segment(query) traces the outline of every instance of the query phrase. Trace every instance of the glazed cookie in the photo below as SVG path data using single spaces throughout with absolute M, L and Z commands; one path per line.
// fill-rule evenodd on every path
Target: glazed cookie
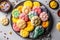
M 31 21 L 32 25 L 36 26 L 40 25 L 41 21 L 38 16 L 33 16 L 35 17 L 32 17 Z
M 24 14 L 23 12 L 22 14 L 20 14 L 19 18 L 22 19 L 27 22 L 29 20 L 28 15 Z
M 19 18 L 16 18 L 12 17 L 12 21 L 13 23 L 17 23 L 18 19 Z
M 13 27 L 14 31 L 18 31 L 16 32 L 20 31 L 20 28 L 17 27 L 16 23 L 13 23 Z
M 29 32 L 24 30 L 21 30 L 20 32 L 20 36 L 24 37 L 25 38 L 29 36 Z
M 60 30 L 60 22 L 58 22 L 56 26 L 56 28 L 59 32 Z
M 17 8 L 20 13 L 22 12 L 22 10 L 23 6 L 18 6 Z
M 24 4 L 24 6 L 30 6 L 28 7 L 32 8 L 32 4 L 33 5 L 31 1 L 25 1 Z
M 15 18 L 18 18 L 20 14 L 18 10 L 16 9 L 15 8 L 12 12 L 12 16 Z
M 34 11 L 39 15 L 41 12 L 41 8 L 39 7 L 33 7 L 33 11 Z
M 33 35 L 31 36 L 34 38 L 36 38 L 44 33 L 44 28 L 43 30 L 42 26 L 37 26 L 34 31 Z
M 39 7 L 40 7 L 41 4 L 38 2 L 33 2 L 33 7 L 36 7 L 34 6 Z
M 46 12 L 42 12 L 40 15 L 40 19 L 43 21 L 47 21 L 48 20 L 48 16 Z
M 22 12 L 26 14 L 28 14 L 31 10 L 31 8 L 27 6 L 25 6 L 22 8 Z
M 29 32 L 34 30 L 34 26 L 30 23 L 32 22 L 31 21 L 27 22 L 27 27 L 23 30 L 29 31 Z
M 10 5 L 11 7 L 10 3 L 9 3 L 5 1 L 1 2 L 0 6 L 2 7 L 0 7 L 3 12 L 6 12 L 10 10 Z
M 6 26 L 7 24 L 8 26 L 9 22 L 8 18 L 5 17 L 1 19 L 1 21 L 2 25 Z
M 23 20 L 21 19 L 17 21 L 17 26 L 22 29 L 26 27 L 26 22 Z
M 37 16 L 37 13 L 33 11 L 30 11 L 28 15 L 29 16 L 29 20 L 30 19 L 35 16 Z
M 44 21 L 46 22 L 42 22 L 42 26 L 43 28 L 47 28 L 49 25 L 49 21 Z

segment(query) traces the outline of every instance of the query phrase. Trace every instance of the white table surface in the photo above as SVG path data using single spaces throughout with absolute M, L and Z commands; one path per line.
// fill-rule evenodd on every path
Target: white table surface
M 2 24 L 0 24 L 0 31 L 2 31 L 2 33 L 0 33 L 0 40 L 7 40 L 7 37 L 9 38 L 9 40 L 31 40 L 31 39 L 24 39 L 17 35 L 16 33 L 14 32 L 13 29 L 11 28 L 11 24 L 9 23 L 9 25 L 8 26 L 4 26 Z M 57 12 L 60 9 L 60 7 L 57 10 L 53 10 L 51 8 L 49 8 L 49 6 L 47 5 L 49 3 L 50 0 L 36 0 L 39 1 L 44 4 L 50 11 L 53 16 L 54 19 L 54 25 L 53 25 L 53 28 L 51 32 L 51 35 L 52 35 L 52 40 L 60 40 L 60 32 L 56 30 L 56 25 L 58 23 L 58 21 L 60 21 L 60 18 L 57 16 Z M 0 12 L 0 19 L 3 17 L 7 14 Z M 20 2 L 25 0 L 21 0 L 18 3 L 15 2 L 15 0 L 10 0 L 11 2 L 14 2 L 17 4 Z M 8 14 L 8 17 L 10 19 L 11 13 Z M 12 35 L 9 34 L 9 32 L 12 32 Z M 58 2 L 60 2 L 60 0 L 59 1 L 57 0 Z M 6 33 L 6 35 L 3 34 Z M 6 38 L 3 37 L 6 36 Z M 46 1 L 47 1 L 47 2 Z M 59 4 L 60 4 L 60 3 Z M 9 20 L 10 21 L 10 20 Z

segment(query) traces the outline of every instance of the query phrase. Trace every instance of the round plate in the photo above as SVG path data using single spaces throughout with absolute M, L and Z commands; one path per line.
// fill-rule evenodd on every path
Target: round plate
M 48 16 L 49 16 L 49 19 L 48 19 L 50 22 L 49 27 L 45 29 L 45 30 L 44 34 L 39 37 L 39 38 L 43 37 L 47 35 L 51 32 L 53 25 L 53 18 L 50 12 L 46 7 L 45 5 L 40 2 L 41 4 L 42 5 L 46 8 Z M 20 5 L 21 5 L 26 1 L 22 1 L 24 2 L 19 2 L 21 3 L 17 4 L 15 8 L 16 8 Z M 11 26 L 13 30 L 13 28 L 12 18 L 12 14 L 11 16 Z M 14 31 L 16 34 L 20 36 L 18 32 Z M 32 2 L 34 2 L 33 0 Z M 30 38 L 29 36 L 28 38 Z

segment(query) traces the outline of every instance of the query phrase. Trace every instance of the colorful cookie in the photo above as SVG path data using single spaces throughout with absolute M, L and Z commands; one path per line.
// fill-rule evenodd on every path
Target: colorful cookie
M 47 28 L 49 25 L 49 21 L 44 21 L 46 22 L 42 22 L 42 26 L 43 28 Z
M 25 38 L 29 36 L 29 32 L 24 30 L 21 30 L 20 32 L 20 36 L 24 37 Z
M 34 11 L 39 15 L 41 12 L 41 8 L 39 7 L 33 7 L 33 11 Z
M 38 16 L 33 16 L 35 17 L 32 17 L 31 21 L 32 25 L 36 26 L 40 25 L 41 21 Z
M 25 6 L 22 8 L 22 12 L 26 14 L 28 14 L 31 10 L 31 8 L 27 6 Z
M 34 31 L 34 34 L 31 36 L 34 38 L 36 38 L 44 33 L 44 28 L 43 30 L 42 26 L 37 26 Z
M 60 30 L 60 22 L 58 22 L 56 26 L 56 28 L 59 32 Z
M 40 7 L 41 4 L 38 2 L 33 2 L 33 7 L 36 7 L 34 6 L 39 7 Z
M 5 1 L 1 2 L 0 6 L 2 7 L 0 7 L 3 12 L 6 12 L 10 10 L 10 6 L 11 6 L 9 2 L 8 2 Z
M 5 17 L 1 19 L 1 21 L 2 25 L 6 26 L 7 24 L 8 26 L 9 22 L 8 18 Z
M 46 12 L 42 12 L 40 15 L 40 19 L 43 21 L 47 21 L 48 20 L 48 16 Z
M 21 19 L 17 21 L 17 26 L 22 29 L 26 27 L 26 22 L 23 20 Z
M 34 26 L 32 25 L 30 21 L 28 22 L 27 23 L 27 27 L 23 30 L 29 31 L 29 32 L 34 30 Z
M 23 6 L 18 6 L 17 8 L 19 12 L 23 12 L 22 11 Z
M 20 14 L 19 18 L 25 20 L 27 22 L 29 20 L 28 15 L 27 15 L 23 13 L 21 14 Z
M 24 6 L 30 6 L 28 7 L 32 8 L 32 4 L 33 5 L 31 1 L 25 1 L 24 4 Z
M 16 32 L 20 31 L 20 28 L 17 27 L 16 23 L 13 23 L 13 27 L 14 31 L 18 31 Z
M 16 9 L 15 8 L 12 12 L 12 16 L 15 18 L 18 18 L 20 14 L 18 10 Z
M 13 23 L 17 23 L 18 19 L 19 18 L 16 18 L 12 17 L 12 21 Z
M 29 11 L 28 17 L 29 15 L 29 19 L 30 19 L 35 16 L 37 16 L 37 13 L 33 11 L 31 11 L 30 13 Z

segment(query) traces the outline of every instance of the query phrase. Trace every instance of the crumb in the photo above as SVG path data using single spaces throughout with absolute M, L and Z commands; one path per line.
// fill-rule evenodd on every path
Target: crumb
M 10 35 L 12 35 L 12 32 L 9 32 Z
M 9 40 L 8 36 L 7 39 L 8 40 Z
M 6 35 L 6 33 L 3 34 Z
M 6 36 L 3 37 L 6 38 Z

